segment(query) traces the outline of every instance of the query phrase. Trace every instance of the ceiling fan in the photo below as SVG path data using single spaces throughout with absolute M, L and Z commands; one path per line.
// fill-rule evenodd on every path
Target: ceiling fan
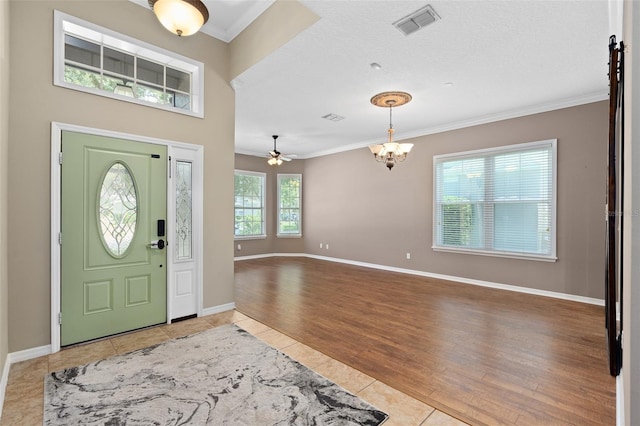
M 291 161 L 292 159 L 287 157 L 281 153 L 277 150 L 276 143 L 278 135 L 272 135 L 274 142 L 274 146 L 272 151 L 269 151 L 268 156 L 267 155 L 269 165 L 281 165 L 285 161 Z

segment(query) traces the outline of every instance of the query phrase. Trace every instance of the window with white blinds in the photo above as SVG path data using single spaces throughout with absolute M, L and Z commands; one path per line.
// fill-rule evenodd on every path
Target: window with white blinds
M 556 261 L 556 139 L 489 149 L 434 156 L 434 250 L 471 252 L 477 254 Z

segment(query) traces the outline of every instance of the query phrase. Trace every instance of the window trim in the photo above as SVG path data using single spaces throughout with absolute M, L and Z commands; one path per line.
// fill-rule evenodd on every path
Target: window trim
M 276 238 L 302 238 L 302 173 L 286 173 L 284 174 L 277 174 L 277 195 Z M 287 178 L 290 177 L 295 177 L 299 178 L 300 185 L 299 204 L 298 210 L 299 212 L 299 233 L 280 233 L 280 219 L 281 205 L 280 201 L 281 197 L 281 187 L 280 182 L 281 178 Z
M 551 262 L 556 262 L 558 258 L 556 249 L 557 233 L 557 138 L 538 141 L 461 152 L 435 155 L 433 157 L 433 192 L 432 201 L 433 205 L 432 234 L 432 250 L 438 252 L 444 252 L 468 254 L 495 257 L 538 261 Z M 550 146 L 552 154 L 552 203 L 550 215 L 551 219 L 551 227 L 550 255 L 543 255 L 514 252 L 495 251 L 491 250 L 449 247 L 444 247 L 437 244 L 438 227 L 437 222 L 437 211 L 438 207 L 437 200 L 437 162 L 446 159 L 460 159 L 469 158 L 491 154 L 500 154 L 512 152 L 518 152 L 543 146 Z
M 235 174 L 241 174 L 251 176 L 255 176 L 262 177 L 262 208 L 261 206 L 262 214 L 262 234 L 244 235 L 235 235 L 235 198 L 234 201 L 234 240 L 242 240 L 267 239 L 267 232 L 266 228 L 267 223 L 266 212 L 266 186 L 267 174 L 263 172 L 258 172 L 238 169 L 234 169 L 234 184 L 235 182 Z M 235 197 L 235 185 L 234 187 L 234 199 Z
M 179 54 L 111 30 L 54 9 L 54 54 L 53 84 L 57 86 L 141 105 L 182 114 L 204 119 L 204 63 Z M 73 36 L 80 37 L 116 50 L 139 56 L 144 59 L 153 61 L 178 70 L 191 73 L 191 111 L 163 104 L 158 104 L 98 89 L 78 85 L 64 81 L 65 55 L 65 37 L 67 33 Z

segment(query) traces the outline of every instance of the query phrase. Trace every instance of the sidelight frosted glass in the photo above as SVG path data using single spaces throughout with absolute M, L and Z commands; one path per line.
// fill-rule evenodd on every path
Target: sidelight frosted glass
M 192 162 L 177 161 L 176 166 L 176 235 L 177 239 L 176 258 L 178 260 L 192 259 Z
M 119 257 L 125 254 L 134 238 L 136 230 L 138 205 L 135 185 L 132 175 L 124 164 L 117 162 L 111 166 L 105 175 L 101 184 L 99 200 L 99 221 L 102 239 L 107 250 L 114 256 Z

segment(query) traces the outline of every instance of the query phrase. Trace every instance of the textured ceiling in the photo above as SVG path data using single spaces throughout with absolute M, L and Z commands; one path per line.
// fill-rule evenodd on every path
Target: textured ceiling
M 236 152 L 263 156 L 273 146 L 271 135 L 278 134 L 279 151 L 307 158 L 384 142 L 389 120 L 388 110 L 372 106 L 368 100 L 378 92 L 392 90 L 406 91 L 414 95 L 411 103 L 393 110 L 393 118 L 396 140 L 605 99 L 607 95 L 608 0 L 472 0 L 417 1 L 411 0 L 299 0 L 320 17 L 319 21 L 232 81 L 236 93 Z M 274 0 L 204 0 L 212 16 L 201 31 L 226 42 L 230 41 L 272 4 Z M 391 24 L 427 4 L 433 7 L 442 19 L 408 36 L 403 35 Z M 346 117 L 338 122 L 320 118 L 331 113 Z M 369 66 L 374 61 L 383 67 L 377 71 Z M 147 0 L 130 0 L 147 8 Z
M 388 110 L 370 105 L 369 99 L 378 92 L 390 90 L 407 91 L 413 95 L 413 101 L 392 111 L 396 140 L 481 123 L 605 99 L 607 95 L 608 0 L 584 0 L 430 1 L 441 20 L 408 36 L 401 34 L 391 23 L 428 4 L 424 1 L 378 0 L 300 0 L 321 17 L 319 21 L 234 80 L 233 85 L 236 91 L 236 152 L 263 156 L 272 146 L 271 134 L 279 134 L 278 147 L 280 151 L 306 158 L 383 142 L 389 122 Z M 344 117 L 343 121 L 333 122 L 320 118 L 330 112 Z M 377 71 L 369 66 L 375 61 L 383 67 Z

